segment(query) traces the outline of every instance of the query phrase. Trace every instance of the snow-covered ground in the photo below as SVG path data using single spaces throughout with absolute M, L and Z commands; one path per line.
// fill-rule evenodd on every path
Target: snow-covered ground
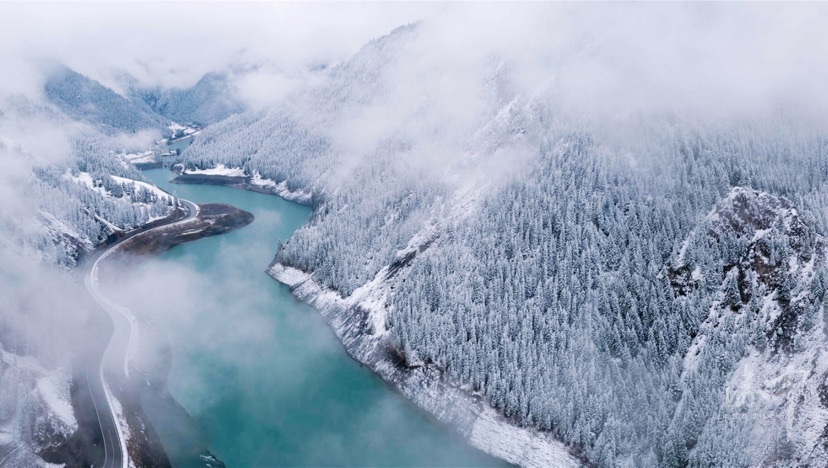
M 125 184 L 134 184 L 138 188 L 143 188 L 151 192 L 156 194 L 160 198 L 168 198 L 172 196 L 154 185 L 140 181 L 116 176 L 110 176 L 115 180 L 120 183 Z
M 129 456 L 128 445 L 131 434 L 121 403 L 113 394 L 106 382 L 103 382 L 105 392 L 107 396 L 107 400 L 111 402 L 112 411 L 115 422 L 122 454 L 127 466 L 131 468 L 136 466 L 134 462 Z
M 256 187 L 260 188 L 285 199 L 299 203 L 306 204 L 310 203 L 313 195 L 312 192 L 303 190 L 290 190 L 287 186 L 287 182 L 285 181 L 278 183 L 270 179 L 262 178 L 260 174 L 256 173 L 250 178 L 250 184 Z
M 0 466 L 31 466 L 42 465 L 42 461 L 36 454 L 48 446 L 71 436 L 79 427 L 72 407 L 70 390 L 71 376 L 65 368 L 47 369 L 35 358 L 8 352 L 0 348 L 0 422 L 0 454 Z
M 237 167 L 228 167 L 222 164 L 219 164 L 213 168 L 207 169 L 185 169 L 182 174 L 210 176 L 237 177 L 241 179 L 237 187 L 261 192 L 273 194 L 290 201 L 303 204 L 309 204 L 313 196 L 312 192 L 305 190 L 290 190 L 287 185 L 286 181 L 278 182 L 270 179 L 264 178 L 257 172 L 251 176 L 247 174 L 243 168 Z
M 98 182 L 93 179 L 92 175 L 86 172 L 80 172 L 74 176 L 69 170 L 62 176 L 66 178 L 83 185 L 105 197 L 115 197 L 109 192 Z M 116 182 L 123 185 L 130 185 L 134 186 L 136 190 L 140 189 L 144 189 L 154 194 L 160 199 L 172 199 L 171 195 L 154 185 L 144 182 L 117 176 L 109 176 Z M 149 215 L 146 221 L 148 223 L 165 217 L 167 213 L 155 215 Z M 113 225 L 107 221 L 99 218 L 99 220 L 105 224 L 113 231 L 119 231 L 118 227 Z M 149 205 L 145 203 L 134 203 L 136 204 L 149 212 Z
M 187 126 L 174 122 L 167 127 L 171 132 L 169 139 L 174 139 L 176 134 L 182 134 L 186 136 L 195 135 L 199 134 L 201 132 L 201 128 L 197 126 L 194 127 Z
M 74 181 L 85 185 L 92 190 L 96 191 L 102 195 L 107 196 L 112 196 L 104 188 L 95 182 L 90 174 L 86 172 L 79 172 L 78 175 L 73 175 L 68 170 L 64 176 Z M 114 180 L 122 184 L 130 184 L 135 185 L 136 188 L 143 188 L 154 193 L 160 198 L 170 197 L 171 195 L 159 188 L 151 184 L 131 179 L 115 176 L 110 176 Z
M 816 270 L 823 268 L 828 256 L 825 239 L 808 228 L 786 200 L 761 192 L 737 187 L 707 215 L 704 227 L 697 232 L 724 237 L 736 225 L 743 227 L 750 239 L 738 264 L 723 276 L 714 301 L 684 357 L 681 381 L 685 384 L 695 378 L 705 362 L 725 360 L 721 345 L 739 339 L 738 334 L 723 330 L 747 330 L 754 326 L 769 343 L 747 346 L 745 352 L 734 357 L 733 368 L 724 382 L 724 394 L 717 410 L 719 424 L 736 424 L 746 420 L 748 433 L 743 440 L 731 441 L 734 452 L 741 450 L 745 455 L 744 463 L 753 466 L 776 465 L 791 450 L 800 466 L 827 466 L 828 454 L 822 441 L 828 424 L 828 412 L 826 380 L 828 373 L 828 355 L 824 354 L 826 328 L 824 304 L 817 303 L 812 325 L 804 325 L 794 334 L 779 324 L 784 315 L 807 321 L 810 295 L 815 294 Z M 705 267 L 688 263 L 685 253 L 694 244 L 707 242 L 705 237 L 698 238 L 695 229 L 678 252 L 676 265 L 695 266 L 690 276 L 692 282 L 698 283 L 705 276 L 721 275 L 718 263 Z M 728 284 L 738 284 L 740 271 L 756 301 L 753 310 L 744 298 L 735 310 L 726 300 Z M 793 247 L 774 260 L 769 259 L 767 245 L 774 242 Z M 778 339 L 787 332 L 795 343 L 790 349 L 778 348 Z M 783 302 L 780 298 L 779 284 L 784 280 L 792 297 Z M 708 371 L 702 378 L 711 378 Z
M 244 169 L 240 168 L 224 167 L 226 166 L 222 164 L 220 164 L 215 167 L 210 169 L 189 169 L 184 172 L 188 174 L 209 175 L 216 175 L 232 177 L 245 177 Z
M 61 422 L 72 431 L 76 430 L 78 426 L 71 404 L 71 399 L 69 387 L 70 377 L 64 373 L 58 372 L 51 372 L 37 380 L 37 389 L 40 396 L 52 413 L 59 418 Z

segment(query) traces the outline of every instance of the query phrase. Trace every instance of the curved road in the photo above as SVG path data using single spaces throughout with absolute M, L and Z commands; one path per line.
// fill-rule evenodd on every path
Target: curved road
M 121 467 L 125 468 L 129 465 L 126 453 L 126 441 L 120 427 L 115 420 L 116 413 L 114 399 L 104 379 L 104 368 L 106 364 L 110 372 L 123 372 L 122 379 L 128 379 L 130 375 L 128 364 L 136 332 L 137 324 L 134 314 L 127 308 L 119 305 L 106 297 L 99 289 L 98 279 L 100 263 L 118 250 L 124 241 L 173 226 L 189 222 L 199 215 L 199 207 L 190 201 L 178 199 L 188 212 L 187 216 L 179 220 L 144 230 L 140 230 L 97 253 L 88 260 L 84 273 L 84 282 L 89 293 L 108 315 L 114 326 L 110 337 L 104 337 L 106 347 L 101 346 L 99 355 L 89 357 L 86 362 L 85 371 L 88 387 L 102 435 L 104 454 L 103 466 L 107 468 Z

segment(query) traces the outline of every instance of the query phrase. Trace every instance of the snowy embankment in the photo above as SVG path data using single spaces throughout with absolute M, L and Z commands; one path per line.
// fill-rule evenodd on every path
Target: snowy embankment
M 303 190 L 289 190 L 286 181 L 276 182 L 270 179 L 264 178 L 258 173 L 248 176 L 243 168 L 233 167 L 227 167 L 221 163 L 213 168 L 207 169 L 186 169 L 182 171 L 177 179 L 185 183 L 214 183 L 234 188 L 244 189 L 263 193 L 276 195 L 287 200 L 302 204 L 310 204 L 312 197 L 312 192 Z
M 568 448 L 548 434 L 528 428 L 520 427 L 510 422 L 478 396 L 446 381 L 442 372 L 433 366 L 411 368 L 401 364 L 400 359 L 388 342 L 385 320 L 386 312 L 384 305 L 387 292 L 385 281 L 389 274 L 388 266 L 380 271 L 373 281 L 358 289 L 349 297 L 343 298 L 336 292 L 321 286 L 313 280 L 313 275 L 276 263 L 267 270 L 270 276 L 288 286 L 296 297 L 317 309 L 332 328 L 351 356 L 368 367 L 409 399 L 466 438 L 471 445 L 498 458 L 523 466 L 554 467 L 580 466 L 581 462 L 571 454 Z

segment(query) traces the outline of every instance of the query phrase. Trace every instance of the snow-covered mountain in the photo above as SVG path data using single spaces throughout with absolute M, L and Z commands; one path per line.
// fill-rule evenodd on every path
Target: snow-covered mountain
M 127 99 L 97 82 L 63 65 L 57 65 L 48 75 L 44 88 L 47 99 L 72 119 L 91 123 L 106 132 L 134 132 L 147 129 L 161 130 L 169 126 L 169 120 L 156 113 L 141 101 Z
M 182 158 L 187 169 L 239 168 L 248 176 L 311 193 L 317 215 L 278 251 L 271 274 L 295 288 L 301 298 L 320 307 L 354 356 L 364 361 L 420 404 L 454 425 L 476 445 L 516 463 L 533 464 L 561 451 L 599 465 L 648 466 L 785 464 L 820 464 L 824 457 L 824 410 L 820 403 L 824 257 L 822 235 L 828 227 L 825 138 L 807 119 L 781 114 L 744 118 L 737 113 L 711 123 L 694 115 L 649 113 L 595 120 L 564 105 L 555 79 L 528 90 L 520 62 L 501 50 L 458 63 L 433 61 L 428 27 L 407 26 L 372 42 L 347 61 L 329 70 L 324 81 L 293 93 L 271 111 L 247 111 L 207 128 Z M 506 426 L 489 424 L 488 410 L 470 404 L 463 416 L 452 417 L 435 386 L 445 384 L 495 409 Z M 550 76 L 584 58 L 579 48 L 551 51 L 538 66 Z M 495 437 L 529 427 L 535 436 Z M 382 373 L 400 364 L 408 371 Z M 389 361 L 375 361 L 381 350 Z
M 181 88 L 169 89 L 131 87 L 131 94 L 147 104 L 157 113 L 177 122 L 204 125 L 215 123 L 244 110 L 244 107 L 236 95 L 237 94 L 227 75 L 218 73 L 208 73 L 190 88 L 180 89 Z
M 795 207 L 787 199 L 736 186 L 691 233 L 667 270 L 680 301 L 707 314 L 692 334 L 692 341 L 685 354 L 680 386 L 681 398 L 671 423 L 686 434 L 696 434 L 696 451 L 716 453 L 724 435 L 731 443 L 726 458 L 696 457 L 700 463 L 764 466 L 794 462 L 814 466 L 828 463 L 824 440 L 828 419 L 828 407 L 823 396 L 828 363 L 822 350 L 827 330 L 824 317 L 826 240 L 804 222 Z
M 818 103 L 825 97 L 806 85 L 819 76 L 818 54 L 794 53 L 778 44 L 783 37 L 795 36 L 798 49 L 816 41 L 798 35 L 803 18 L 784 15 L 744 19 L 740 10 L 607 10 L 560 15 L 556 9 L 513 23 L 499 11 L 461 32 L 451 15 L 397 28 L 272 105 L 244 111 L 227 74 L 209 74 L 189 89 L 142 89 L 126 76 L 127 92 L 122 95 L 72 70 L 56 66 L 46 82 L 42 104 L 15 97 L 0 104 L 0 154 L 19 162 L 0 172 L 0 260 L 4 261 L 0 297 L 11 297 L 0 311 L 0 464 L 33 465 L 77 428 L 68 405 L 67 350 L 84 317 L 68 280 L 43 264 L 71 267 L 82 254 L 110 236 L 169 213 L 172 201 L 145 184 L 139 172 L 116 156 L 126 138 L 147 130 L 164 131 L 173 121 L 209 124 L 182 156 L 181 169 L 193 180 L 215 177 L 232 185 L 271 192 L 313 205 L 315 217 L 276 252 L 270 274 L 320 310 L 351 354 L 477 447 L 520 465 L 559 466 L 583 463 L 605 466 L 812 466 L 828 464 L 828 365 L 821 352 L 825 343 L 826 233 L 828 229 L 828 145 Z M 786 25 L 758 38 L 743 27 Z M 60 138 L 41 138 L 29 129 L 61 128 Z M 66 292 L 62 303 L 32 286 Z M 810 78 L 785 75 L 805 62 Z M 56 318 L 49 311 L 72 308 Z

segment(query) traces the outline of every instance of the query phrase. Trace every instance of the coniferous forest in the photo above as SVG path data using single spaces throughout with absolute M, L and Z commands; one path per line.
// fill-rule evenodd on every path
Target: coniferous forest
M 180 211 L 177 197 L 155 188 L 132 162 L 164 167 L 211 182 L 280 195 L 310 205 L 314 214 L 287 240 L 271 247 L 275 265 L 370 318 L 353 326 L 385 347 L 399 373 L 427 373 L 498 413 L 505 425 L 545 436 L 583 464 L 599 466 L 825 466 L 828 462 L 828 386 L 826 291 L 828 282 L 828 146 L 825 107 L 828 72 L 820 30 L 825 8 L 644 6 L 567 7 L 525 6 L 512 17 L 490 5 L 469 10 L 458 8 L 399 26 L 344 55 L 330 45 L 291 66 L 238 47 L 220 68 L 219 47 L 199 77 L 182 86 L 185 67 L 175 64 L 162 79 L 149 79 L 162 59 L 81 72 L 47 60 L 33 94 L 6 90 L 0 80 L 0 152 L 7 164 L 0 176 L 0 261 L 4 261 L 0 294 L 11 297 L 0 315 L 0 462 L 40 463 L 52 437 L 69 440 L 79 422 L 58 415 L 39 394 L 46 376 L 66 395 L 77 389 L 66 348 L 83 327 L 88 300 L 76 288 L 78 267 L 114 238 Z M 176 150 L 167 145 L 173 138 L 195 141 Z

